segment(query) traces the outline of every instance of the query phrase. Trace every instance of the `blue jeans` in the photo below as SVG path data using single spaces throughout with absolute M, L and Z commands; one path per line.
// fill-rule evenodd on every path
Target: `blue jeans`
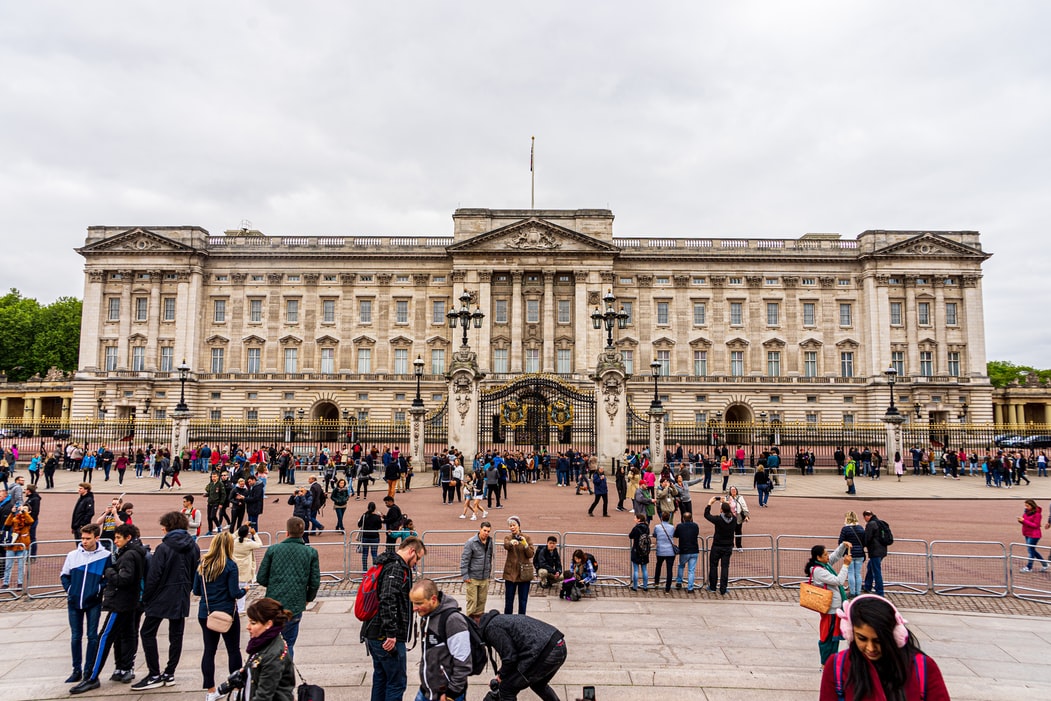
M 1029 545 L 1029 561 L 1025 563 L 1028 569 L 1033 570 L 1033 560 L 1035 559 L 1044 563 L 1045 569 L 1048 564 L 1048 561 L 1044 559 L 1044 556 L 1039 554 L 1036 550 L 1036 544 L 1041 540 L 1038 538 L 1034 538 L 1030 536 L 1026 536 L 1026 544 Z
M 848 568 L 848 590 L 851 597 L 861 594 L 862 584 L 862 571 L 864 563 L 864 559 L 860 557 L 852 560 Z
M 757 492 L 758 490 L 758 500 L 761 507 L 766 505 L 768 502 L 770 493 L 772 486 L 769 482 L 764 484 L 758 485 Z
M 16 582 L 20 589 L 24 580 L 24 572 L 26 563 L 27 549 L 18 550 L 10 549 L 6 552 L 5 559 L 5 566 L 3 578 L 3 588 L 10 588 L 11 574 L 17 562 L 18 573 Z
M 881 596 L 884 596 L 884 585 L 882 573 L 882 557 L 870 557 L 868 560 L 868 566 L 866 572 L 863 589 L 867 592 L 873 592 Z
M 632 573 L 631 586 L 633 590 L 637 590 L 640 577 L 641 576 L 643 589 L 648 589 L 648 569 L 646 564 L 640 564 L 632 562 Z
M 362 565 L 362 572 L 367 572 L 370 552 L 372 557 L 373 564 L 375 564 L 375 560 L 378 552 L 378 544 L 374 543 L 361 543 Z
M 67 605 L 68 617 L 71 633 L 71 647 L 73 671 L 84 671 L 83 663 L 84 659 L 94 662 L 97 655 L 99 642 L 99 633 L 98 628 L 101 612 L 101 603 L 91 608 L 85 609 L 77 609 Z M 82 657 L 81 641 L 86 632 L 88 642 L 86 651 Z M 86 631 L 84 622 L 86 617 Z
M 294 658 L 294 647 L 298 637 L 299 629 L 302 617 L 302 612 L 292 617 L 283 627 L 281 634 L 287 645 L 289 658 Z
M 513 608 L 516 592 L 518 599 L 518 614 L 525 615 L 531 583 L 530 580 L 525 582 L 505 582 L 505 605 L 504 614 L 513 614 Z
M 371 696 L 371 701 L 402 701 L 407 684 L 407 672 L 405 643 L 400 641 L 396 643 L 395 648 L 389 652 L 383 649 L 383 640 L 368 639 L 366 643 L 369 654 L 373 662 L 373 674 Z
M 692 591 L 694 587 L 696 566 L 698 559 L 698 553 L 692 553 L 690 554 L 680 554 L 679 559 L 677 573 L 676 584 L 681 586 L 683 579 L 684 565 L 688 573 L 687 590 Z

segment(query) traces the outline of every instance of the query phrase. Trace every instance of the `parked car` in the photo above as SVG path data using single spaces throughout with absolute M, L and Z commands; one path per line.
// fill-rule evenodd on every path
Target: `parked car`
M 1017 447 L 1032 449 L 1048 448 L 1051 447 L 1051 435 L 1034 435 L 1023 439 Z
M 0 430 L 0 438 L 18 438 L 31 437 L 33 433 L 32 429 L 20 428 L 4 428 Z
M 994 444 L 998 447 L 1020 447 L 1017 442 L 1025 440 L 1024 437 L 1013 434 L 1002 434 L 994 437 Z

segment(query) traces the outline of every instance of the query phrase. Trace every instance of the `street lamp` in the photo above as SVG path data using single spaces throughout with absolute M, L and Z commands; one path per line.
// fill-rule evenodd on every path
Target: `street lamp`
M 463 330 L 462 344 L 465 348 L 468 346 L 467 337 L 467 331 L 473 321 L 474 328 L 481 328 L 485 315 L 477 305 L 473 312 L 469 309 L 470 295 L 466 290 L 459 297 L 461 304 L 460 310 L 454 309 L 447 313 L 450 328 L 455 329 L 459 323 Z
M 104 405 L 104 400 L 101 396 L 97 398 L 97 418 L 104 421 L 107 411 Z
M 148 419 L 151 405 L 152 401 L 152 397 L 147 397 L 144 402 L 144 417 Z
M 424 366 L 424 361 L 422 360 L 422 356 L 418 355 L 417 359 L 413 363 L 416 380 L 416 393 L 412 405 L 412 409 L 424 409 L 424 404 L 421 395 L 420 389 L 421 385 L 420 385 L 423 374 Z
M 921 417 L 921 404 L 918 401 L 914 403 L 915 416 L 918 421 Z
M 603 298 L 605 308 L 604 312 L 599 310 L 597 306 L 591 315 L 593 326 L 596 330 L 600 329 L 605 326 L 607 333 L 607 348 L 613 348 L 613 335 L 612 333 L 614 326 L 621 329 L 626 328 L 629 316 L 624 310 L 622 305 L 619 313 L 614 307 L 617 298 L 613 295 L 611 288 Z
M 177 368 L 180 382 L 180 399 L 175 409 L 177 413 L 188 413 L 189 410 L 185 400 L 185 385 L 189 375 L 190 367 L 184 358 L 181 363 Z
M 768 436 L 766 432 L 767 420 L 768 414 L 764 411 L 759 412 L 760 426 L 760 430 L 763 437 L 763 443 L 769 443 Z
M 658 411 L 663 409 L 663 407 L 658 392 L 658 380 L 662 366 L 659 360 L 655 359 L 650 364 L 651 372 L 654 382 L 654 396 L 650 407 L 651 411 Z
M 898 415 L 899 412 L 895 405 L 894 398 L 894 387 L 897 371 L 893 366 L 889 366 L 883 373 L 887 378 L 890 391 L 890 404 L 886 412 L 886 415 Z
M 958 418 L 962 424 L 966 420 L 968 413 L 969 405 L 965 402 L 963 402 L 960 408 L 961 410 L 959 414 L 958 413 Z

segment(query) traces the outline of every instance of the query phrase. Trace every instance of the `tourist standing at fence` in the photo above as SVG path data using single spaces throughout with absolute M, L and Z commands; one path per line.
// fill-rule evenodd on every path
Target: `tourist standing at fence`
M 1025 499 L 1024 514 L 1017 519 L 1022 527 L 1022 534 L 1028 547 L 1029 561 L 1020 571 L 1024 573 L 1028 573 L 1033 571 L 1034 560 L 1038 560 L 1042 563 L 1041 572 L 1047 571 L 1049 567 L 1047 560 L 1037 551 L 1036 546 L 1041 538 L 1042 510 L 1033 499 Z
M 360 640 L 366 644 L 368 655 L 372 658 L 373 672 L 371 698 L 375 701 L 401 701 L 407 685 L 406 642 L 409 636 L 412 618 L 412 604 L 409 597 L 412 583 L 412 570 L 426 553 L 426 548 L 420 538 L 410 537 L 401 544 L 395 552 L 383 552 L 375 563 L 382 566 L 376 585 L 379 605 L 376 615 L 361 624 Z
M 810 583 L 832 591 L 832 597 L 828 611 L 820 613 L 818 648 L 822 666 L 829 657 L 835 654 L 842 639 L 836 614 L 847 597 L 843 586 L 848 579 L 848 569 L 851 562 L 848 543 L 842 543 L 831 553 L 822 545 L 812 546 L 810 558 L 803 569 Z M 838 574 L 833 567 L 842 560 L 843 564 Z
M 82 527 L 86 525 L 91 524 L 94 518 L 94 498 L 92 492 L 92 485 L 87 482 L 82 482 L 78 487 L 78 492 L 79 496 L 72 513 L 71 520 L 71 531 L 75 539 L 80 538 L 82 533 Z
M 894 472 L 897 477 L 897 481 L 900 482 L 901 478 L 904 473 L 904 463 L 901 456 L 900 452 L 895 452 L 894 457 Z
M 846 463 L 844 467 L 844 478 L 847 486 L 846 493 L 851 495 L 856 494 L 855 479 L 857 471 L 857 462 L 851 457 Z
M 939 667 L 932 658 L 922 653 L 905 621 L 889 601 L 873 595 L 864 595 L 846 603 L 838 615 L 842 636 L 849 641 L 849 648 L 835 654 L 823 668 L 819 701 L 886 699 L 904 699 L 908 701 L 948 701 L 950 697 Z
M 375 502 L 369 502 L 366 510 L 359 519 L 357 523 L 360 544 L 358 549 L 362 556 L 362 572 L 367 571 L 370 552 L 374 565 L 376 562 L 380 539 L 380 532 L 383 527 L 383 519 L 377 512 L 377 508 Z
M 30 533 L 32 525 L 35 521 L 30 512 L 30 506 L 23 504 L 8 515 L 4 521 L 4 526 L 10 533 L 10 537 L 6 545 L 5 564 L 3 575 L 3 589 L 10 589 L 12 571 L 17 565 L 17 589 L 21 589 L 23 584 L 25 567 L 31 542 Z
M 218 473 L 212 472 L 205 487 L 208 531 L 205 535 L 209 536 L 221 530 L 220 508 L 225 502 L 227 496 L 226 489 L 222 482 L 220 481 Z
M 731 465 L 730 459 L 725 455 L 721 458 L 720 465 L 720 474 L 722 478 L 722 483 L 721 490 L 725 492 L 728 488 L 730 475 Z
M 674 527 L 673 536 L 676 540 L 678 551 L 678 565 L 676 581 L 676 589 L 682 589 L 684 568 L 687 570 L 687 593 L 693 593 L 695 581 L 696 566 L 700 550 L 699 539 L 699 526 L 694 522 L 692 512 L 684 509 L 681 513 L 681 522 Z
M 658 488 L 655 494 L 661 521 L 672 523 L 674 519 L 674 514 L 676 507 L 675 501 L 678 496 L 678 490 L 668 477 L 662 477 Z
M 628 484 L 627 479 L 627 469 L 625 463 L 620 460 L 615 461 L 614 474 L 615 484 L 618 499 L 616 509 L 618 511 L 625 511 L 624 502 L 627 497 Z
M 880 596 L 884 594 L 884 585 L 882 571 L 882 559 L 886 556 L 888 551 L 881 535 L 880 522 L 878 518 L 873 512 L 867 510 L 862 513 L 866 522 L 865 531 L 865 541 L 868 564 L 862 591 L 868 593 L 873 592 Z
M 743 550 L 742 536 L 743 523 L 749 521 L 750 517 L 747 505 L 744 498 L 739 492 L 736 486 L 732 486 L 729 490 L 724 501 L 729 504 L 732 513 L 735 519 L 736 526 L 735 531 L 736 537 L 735 541 L 736 547 L 739 552 Z
M 838 540 L 839 544 L 845 543 L 849 544 L 851 558 L 848 571 L 849 597 L 857 596 L 862 593 L 862 573 L 865 557 L 865 529 L 859 525 L 859 521 L 854 511 L 848 511 L 845 515 L 844 525 L 841 529 Z
M 488 587 L 492 574 L 494 555 L 494 542 L 491 536 L 491 522 L 483 521 L 480 525 L 478 533 L 467 540 L 463 549 L 460 562 L 460 574 L 465 583 L 466 599 L 465 615 L 472 617 L 477 622 L 485 611 Z
M 649 534 L 648 521 L 645 513 L 636 512 L 635 517 L 636 521 L 628 536 L 631 543 L 630 552 L 630 558 L 632 567 L 631 584 L 632 591 L 637 591 L 641 578 L 643 591 L 648 591 L 648 565 L 651 547 L 651 539 Z
M 142 593 L 142 601 L 145 613 L 140 634 L 143 652 L 148 668 L 148 675 L 131 687 L 137 691 L 176 684 L 174 675 L 181 657 L 185 620 L 190 610 L 190 595 L 196 570 L 200 559 L 200 552 L 194 539 L 187 531 L 189 524 L 185 513 L 173 511 L 163 515 L 159 521 L 164 536 L 150 560 Z M 163 672 L 160 667 L 157 635 L 161 622 L 168 621 L 168 656 Z
M 704 516 L 714 527 L 713 539 L 709 559 L 709 582 L 708 591 L 714 592 L 718 590 L 720 594 L 726 595 L 728 586 L 728 572 L 730 560 L 734 549 L 734 538 L 737 531 L 737 524 L 730 505 L 719 496 L 715 496 L 710 499 L 705 509 Z M 711 515 L 712 505 L 720 501 L 720 513 L 716 515 Z
M 348 483 L 346 479 L 340 477 L 331 492 L 330 496 L 336 516 L 337 521 L 334 529 L 341 534 L 345 533 L 344 517 L 349 499 L 350 493 L 348 489 Z
M 256 575 L 256 581 L 266 588 L 266 596 L 276 600 L 292 613 L 292 618 L 283 626 L 282 634 L 288 646 L 288 657 L 294 657 L 294 650 L 303 613 L 307 603 L 315 599 L 320 586 L 320 572 L 318 551 L 304 543 L 305 522 L 293 516 L 286 523 L 287 538 L 281 542 L 267 548 Z
M 77 548 L 66 556 L 61 573 L 61 582 L 67 596 L 67 610 L 71 633 L 72 674 L 66 679 L 66 683 L 78 683 L 84 678 L 84 660 L 90 666 L 96 658 L 99 644 L 98 624 L 101 612 L 101 598 L 104 580 L 103 576 L 111 553 L 99 543 L 99 529 L 97 525 L 89 523 L 81 526 L 79 530 L 80 543 Z M 82 651 L 81 640 L 87 636 L 87 651 Z
M 401 508 L 395 502 L 395 498 L 389 495 L 384 497 L 384 503 L 386 510 L 383 519 L 386 532 L 386 546 L 388 551 L 393 551 L 398 538 L 393 533 L 402 527 L 404 518 Z
M 518 597 L 518 614 L 525 614 L 528 600 L 530 586 L 534 577 L 533 560 L 535 549 L 531 537 L 521 531 L 521 519 L 517 516 L 511 516 L 507 522 L 510 532 L 504 539 L 503 544 L 506 554 L 503 576 L 505 583 L 505 614 L 512 614 L 515 598 Z
M 670 522 L 661 518 L 655 525 L 652 533 L 656 546 L 656 560 L 654 584 L 655 589 L 659 589 L 660 585 L 662 568 L 666 568 L 665 593 L 670 592 L 672 581 L 672 574 L 676 553 L 676 546 L 673 541 L 674 529 Z
M 54 475 L 58 467 L 58 459 L 55 452 L 51 452 L 47 456 L 43 463 L 43 473 L 45 480 L 45 489 L 53 489 L 55 486 L 54 479 Z

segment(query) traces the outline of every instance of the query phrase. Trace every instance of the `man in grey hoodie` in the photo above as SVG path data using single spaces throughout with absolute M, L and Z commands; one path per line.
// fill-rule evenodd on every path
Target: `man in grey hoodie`
M 415 613 L 420 616 L 422 649 L 420 665 L 420 696 L 429 701 L 463 701 L 472 667 L 471 647 L 469 625 L 455 600 L 449 595 L 439 591 L 433 580 L 421 579 L 412 586 L 409 597 Z

